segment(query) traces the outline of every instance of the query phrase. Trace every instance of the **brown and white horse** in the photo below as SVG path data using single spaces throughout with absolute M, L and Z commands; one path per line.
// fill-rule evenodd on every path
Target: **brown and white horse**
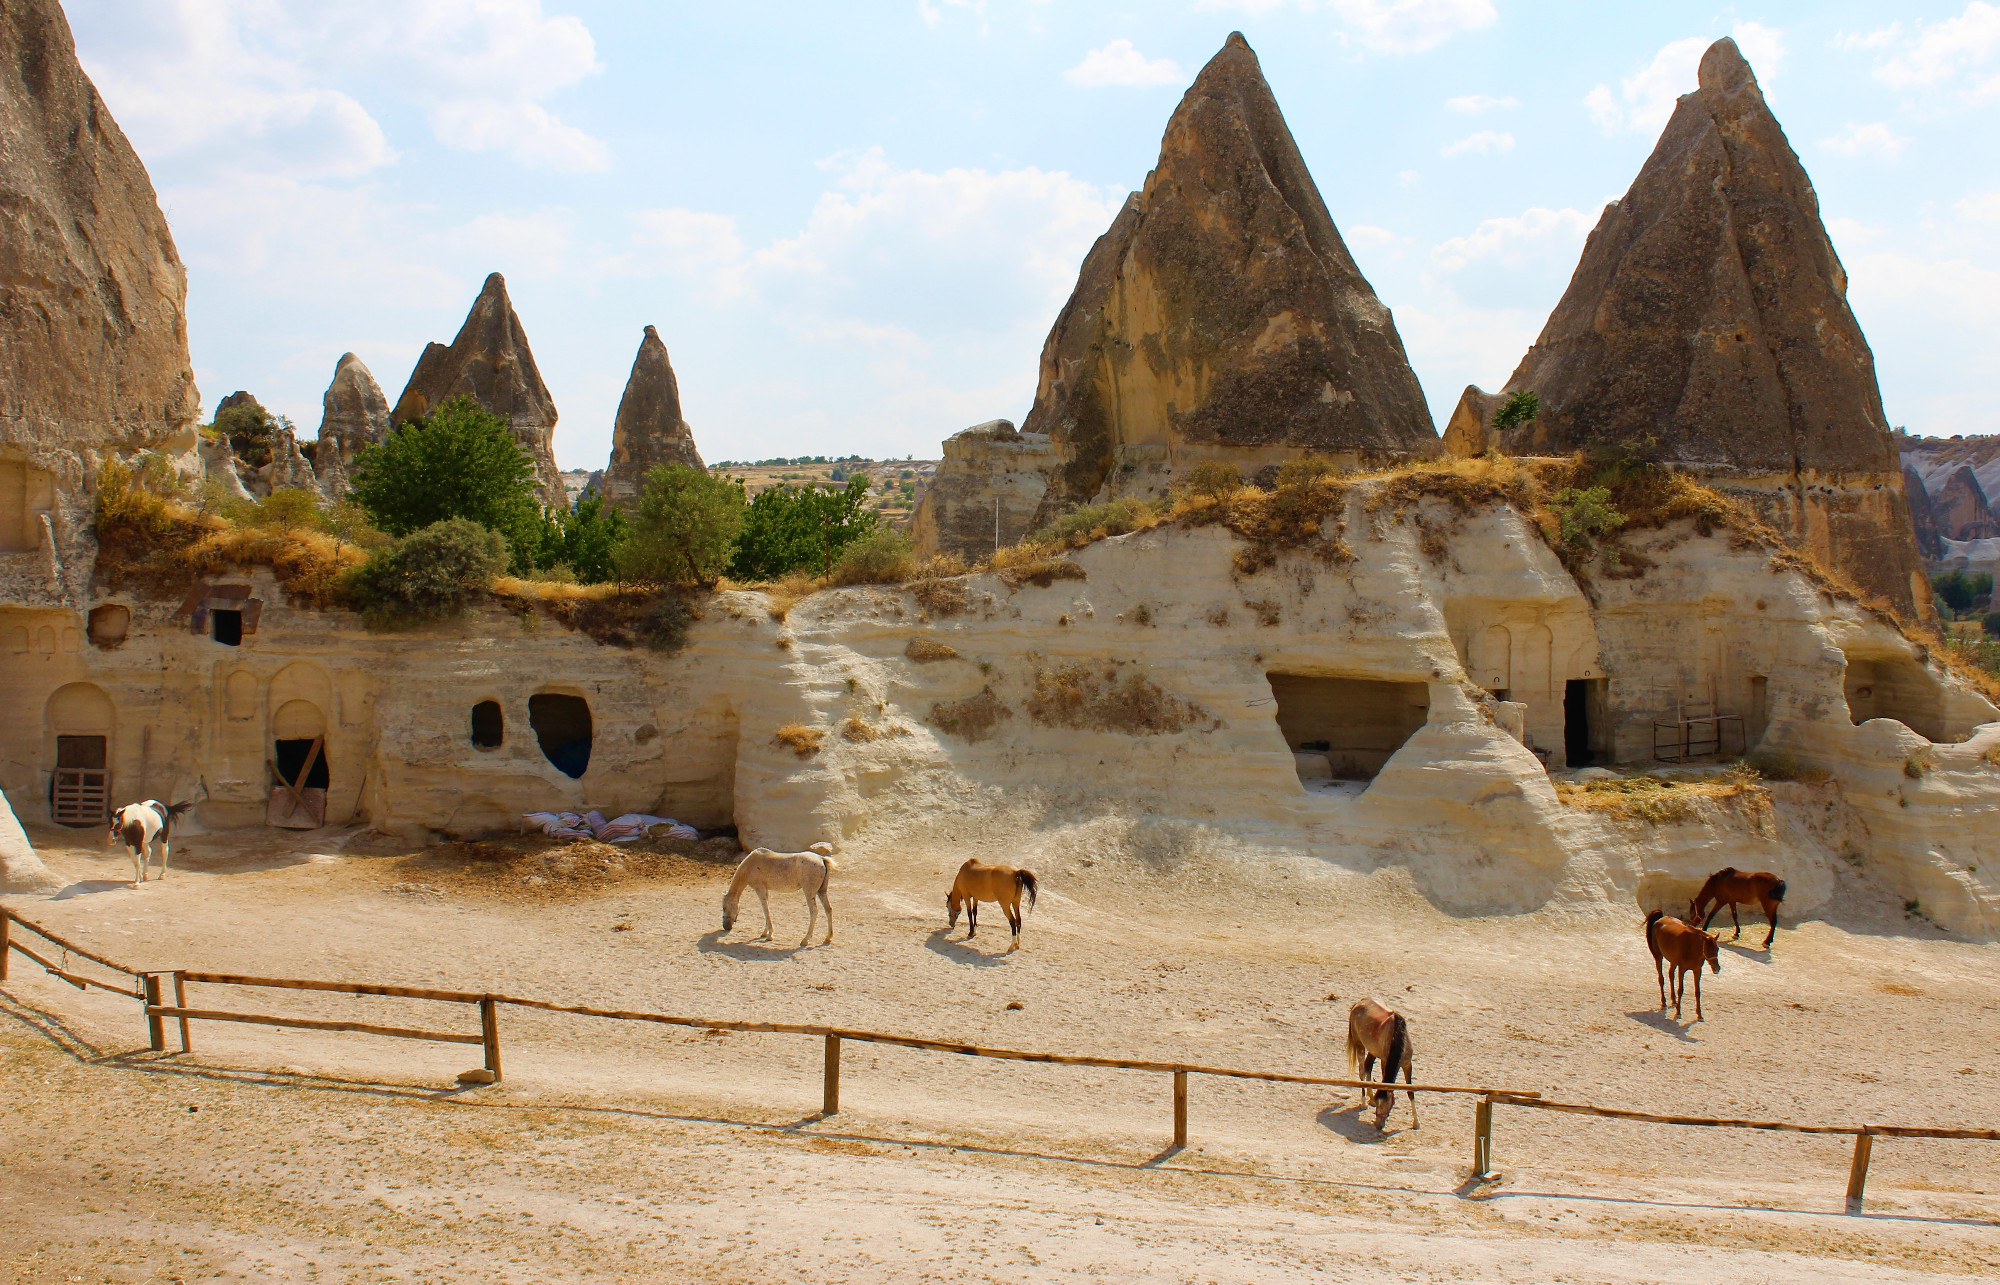
M 1668 1004 L 1668 980 L 1662 968 L 1671 973 L 1673 1006 L 1676 1020 L 1680 1019 L 1686 974 L 1692 973 L 1695 980 L 1696 1020 L 1704 1020 L 1701 1008 L 1701 969 L 1705 962 L 1718 975 L 1720 971 L 1717 935 L 1688 925 L 1655 909 L 1645 920 L 1645 936 L 1656 965 L 1656 978 L 1660 985 L 1662 1012 Z
M 1406 1086 L 1413 1083 L 1411 1043 L 1406 1018 L 1371 998 L 1363 998 L 1350 1009 L 1347 1046 L 1350 1075 L 1359 1069 L 1359 1080 L 1370 1080 L 1375 1061 L 1380 1058 L 1383 1068 L 1382 1084 L 1393 1085 L 1398 1071 L 1402 1072 Z M 1375 1126 L 1380 1131 L 1393 1110 L 1393 1089 L 1374 1090 Z M 1412 1114 L 1412 1128 L 1419 1127 L 1413 1091 L 1408 1093 Z M 1362 1105 L 1368 1105 L 1369 1091 L 1362 1091 Z
M 132 886 L 137 887 L 146 880 L 151 850 L 157 846 L 160 862 L 160 879 L 165 880 L 170 861 L 170 839 L 174 822 L 194 806 L 192 801 L 170 805 L 151 799 L 107 811 L 108 832 L 104 843 L 107 848 L 116 842 L 122 842 L 134 864 L 135 876 Z
M 948 928 L 955 928 L 962 908 L 967 912 L 969 928 L 967 941 L 976 936 L 978 909 L 980 901 L 997 902 L 1001 907 L 1013 932 L 1010 950 L 1018 947 L 1024 917 L 1020 903 L 1025 892 L 1031 910 L 1038 901 L 1038 880 L 1032 871 L 1001 865 L 989 865 L 972 857 L 963 863 L 947 896 Z
M 1741 928 L 1737 905 L 1758 905 L 1767 916 L 1771 927 L 1762 948 L 1770 951 L 1778 924 L 1778 908 L 1787 893 L 1786 881 L 1769 872 L 1740 873 L 1733 867 L 1725 867 L 1710 876 L 1690 904 L 1690 922 L 1706 929 L 1724 904 L 1730 908 L 1736 929 L 1732 940 L 1740 939 Z

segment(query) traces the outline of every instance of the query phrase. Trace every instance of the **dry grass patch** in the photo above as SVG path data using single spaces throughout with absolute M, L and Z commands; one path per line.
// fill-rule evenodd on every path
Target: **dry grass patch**
M 690 622 L 700 617 L 695 608 L 672 591 L 637 590 L 607 584 L 581 585 L 503 577 L 496 579 L 490 595 L 493 601 L 525 619 L 546 618 L 585 635 L 601 644 L 625 648 L 643 646 L 662 652 L 676 651 L 685 645 Z
M 809 758 L 819 753 L 826 735 L 825 729 L 794 723 L 782 726 L 774 733 L 771 743 L 775 746 L 791 749 L 800 759 Z
M 960 658 L 960 653 L 950 645 L 923 638 L 912 638 L 906 645 L 905 654 L 908 659 L 918 663 L 929 663 Z
M 584 900 L 633 882 L 684 884 L 727 878 L 741 854 L 736 839 L 724 837 L 696 840 L 643 838 L 627 844 L 608 844 L 592 840 L 563 840 L 536 833 L 484 839 L 450 841 L 410 853 L 379 869 L 394 890 L 409 893 L 465 894 L 525 904 Z
M 966 741 L 975 743 L 991 738 L 1000 722 L 1013 716 L 1013 711 L 995 695 L 989 685 L 975 695 L 955 702 L 933 704 L 930 722 L 941 730 Z
M 1032 691 L 1025 707 L 1035 721 L 1049 727 L 1114 732 L 1130 735 L 1173 734 L 1213 720 L 1202 707 L 1168 694 L 1135 667 L 1121 662 L 1074 662 L 1050 667 L 1035 657 Z
M 1753 812 L 1770 809 L 1770 793 L 1754 770 L 1742 766 L 1699 777 L 1665 778 L 1648 775 L 1599 781 L 1554 783 L 1558 796 L 1566 805 L 1584 811 L 1601 813 L 1620 820 L 1638 820 L 1653 824 L 1670 824 L 1696 818 L 1699 799 L 1722 803 L 1741 800 L 1739 805 Z
M 1026 547 L 1017 545 L 1015 550 L 1003 550 L 994 562 L 1000 579 L 1011 588 L 1017 590 L 1029 584 L 1045 588 L 1050 586 L 1057 580 L 1087 581 L 1087 573 L 1080 565 L 1065 558 L 1054 556 L 1027 556 L 1017 561 L 1003 561 L 1006 555 Z
M 920 609 L 935 618 L 948 618 L 964 613 L 968 608 L 969 602 L 965 581 L 961 578 L 930 577 L 916 580 L 905 586 L 912 594 Z
M 850 743 L 864 743 L 885 739 L 907 736 L 911 733 L 908 728 L 899 724 L 871 724 L 856 716 L 850 716 L 839 725 L 839 733 L 842 739 Z

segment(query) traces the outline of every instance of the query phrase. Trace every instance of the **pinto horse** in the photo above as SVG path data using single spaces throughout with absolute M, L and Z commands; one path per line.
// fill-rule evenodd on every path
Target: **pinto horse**
M 1732 941 L 1740 939 L 1741 928 L 1737 905 L 1758 905 L 1768 917 L 1770 929 L 1762 948 L 1767 951 L 1771 949 L 1778 924 L 1778 908 L 1785 898 L 1787 888 L 1786 881 L 1769 872 L 1744 873 L 1733 867 L 1725 867 L 1710 876 L 1690 904 L 1691 916 L 1689 921 L 1705 929 L 1724 905 L 1730 908 L 1735 929 Z
M 1719 975 L 1718 935 L 1688 925 L 1655 909 L 1645 920 L 1645 937 L 1656 966 L 1656 978 L 1660 986 L 1662 1012 L 1668 1006 L 1668 973 L 1672 973 L 1672 1000 L 1676 1020 L 1680 1020 L 1686 975 L 1692 972 L 1695 982 L 1696 1020 L 1704 1020 L 1701 1007 L 1701 969 L 1704 963 Z
M 174 822 L 194 806 L 191 801 L 168 805 L 156 800 L 147 800 L 107 811 L 107 832 L 105 843 L 107 848 L 115 842 L 122 842 L 134 864 L 135 876 L 132 886 L 136 888 L 145 881 L 152 848 L 158 848 L 160 862 L 160 879 L 165 880 L 170 862 L 170 838 Z
M 1398 1070 L 1403 1074 L 1406 1086 L 1413 1083 L 1411 1044 L 1406 1018 L 1371 998 L 1363 998 L 1350 1009 L 1347 1050 L 1350 1075 L 1359 1069 L 1358 1079 L 1368 1082 L 1378 1056 L 1383 1064 L 1383 1085 L 1393 1085 Z M 1393 1106 L 1393 1089 L 1375 1089 L 1373 1101 L 1376 1108 L 1375 1127 L 1380 1131 L 1391 1113 Z M 1412 1111 L 1413 1128 L 1419 1127 L 1413 1091 L 1408 1096 Z M 1362 1092 L 1362 1105 L 1368 1105 L 1369 1093 L 1365 1088 Z
M 947 896 L 948 928 L 955 928 L 962 908 L 966 910 L 969 924 L 968 941 L 976 935 L 978 908 L 980 901 L 998 902 L 1006 916 L 1012 931 L 1010 950 L 1018 947 L 1024 917 L 1020 904 L 1024 891 L 1031 910 L 1038 901 L 1038 880 L 1032 871 L 1001 865 L 989 865 L 973 857 L 963 863 Z

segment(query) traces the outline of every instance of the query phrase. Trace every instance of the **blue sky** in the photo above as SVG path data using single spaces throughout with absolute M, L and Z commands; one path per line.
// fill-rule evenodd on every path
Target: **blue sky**
M 1191 0 L 1145 4 L 1022 0 L 677 3 L 593 0 L 68 0 L 81 58 L 149 168 L 189 270 L 192 355 L 206 406 L 241 386 L 312 433 L 338 355 L 358 351 L 394 400 L 426 340 L 450 341 L 487 271 L 502 270 L 561 415 L 554 444 L 564 467 L 602 466 L 613 415 L 644 325 L 658 325 L 707 459 L 806 454 L 935 455 L 940 439 L 979 420 L 1026 415 L 1040 346 L 1086 250 L 1149 167 L 1179 94 L 1233 28 L 1250 39 L 1337 223 L 1396 320 L 1440 425 L 1466 382 L 1502 383 L 1560 295 L 1603 202 L 1625 191 L 1709 40 L 1736 34 L 1816 186 L 1876 358 L 1891 422 L 1933 434 L 2000 432 L 1987 374 L 2000 364 L 2000 5 L 1974 0 L 1720 6 L 1459 0 Z

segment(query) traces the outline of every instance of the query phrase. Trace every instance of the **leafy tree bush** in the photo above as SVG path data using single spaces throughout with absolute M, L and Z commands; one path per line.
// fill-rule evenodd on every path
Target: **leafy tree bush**
M 1551 507 L 1558 518 L 1562 543 L 1573 548 L 1584 547 L 1595 537 L 1607 534 L 1625 524 L 1625 516 L 1610 505 L 1611 492 L 1605 485 L 1582 488 L 1564 487 L 1551 498 Z
M 1083 505 L 1059 517 L 1048 527 L 1030 536 L 1024 543 L 1062 545 L 1073 541 L 1086 542 L 1092 539 L 1125 534 L 1138 529 L 1156 514 L 1154 506 L 1145 500 L 1132 497 L 1119 497 L 1102 503 Z
M 1932 580 L 1934 592 L 1955 615 L 1970 609 L 1982 598 L 1990 598 L 1992 590 L 1992 575 L 1988 573 L 1969 575 L 1961 570 L 1953 570 Z
M 1982 618 L 1982 625 L 1986 638 L 1990 640 L 2000 639 L 2000 611 L 1988 611 Z
M 1243 482 L 1240 470 L 1233 464 L 1210 462 L 1199 465 L 1190 471 L 1186 480 L 1186 489 L 1192 494 L 1211 498 L 1229 494 L 1241 489 Z
M 1535 419 L 1539 415 L 1542 405 L 1538 394 L 1531 390 L 1520 390 L 1508 396 L 1494 412 L 1493 425 L 1497 431 L 1505 432 Z
M 912 542 L 904 534 L 891 528 L 882 527 L 853 540 L 843 549 L 830 574 L 831 583 L 838 585 L 900 583 L 910 578 L 916 571 Z
M 282 422 L 258 403 L 252 401 L 218 411 L 210 427 L 216 434 L 228 438 L 236 456 L 250 466 L 259 467 L 270 463 L 272 456 L 270 440 L 273 431 Z
M 654 584 L 711 585 L 729 566 L 747 515 L 743 484 L 683 465 L 662 465 L 648 471 L 638 508 L 629 524 L 629 531 L 611 554 L 619 575 L 631 580 Z
M 376 550 L 363 565 L 349 573 L 346 588 L 350 601 L 360 610 L 369 628 L 390 628 L 451 618 L 491 588 L 494 579 L 508 568 L 509 547 L 500 533 L 468 519 L 452 518 L 427 526 L 392 545 Z
M 622 513 L 607 505 L 601 496 L 591 495 L 579 500 L 574 510 L 552 508 L 544 510 L 540 549 L 535 562 L 544 569 L 568 567 L 578 583 L 604 583 L 618 577 L 614 551 L 630 530 Z
M 868 492 L 866 478 L 855 477 L 841 490 L 810 484 L 800 488 L 774 487 L 759 494 L 749 505 L 729 574 L 744 581 L 772 581 L 800 569 L 824 576 L 848 544 L 875 530 L 880 519 L 865 508 Z
M 543 525 L 534 466 L 504 423 L 468 396 L 459 396 L 427 416 L 408 421 L 385 442 L 362 450 L 354 463 L 352 497 L 385 533 L 401 537 L 451 519 L 465 519 L 500 533 L 511 549 L 511 564 L 520 571 L 532 570 L 541 554 Z

